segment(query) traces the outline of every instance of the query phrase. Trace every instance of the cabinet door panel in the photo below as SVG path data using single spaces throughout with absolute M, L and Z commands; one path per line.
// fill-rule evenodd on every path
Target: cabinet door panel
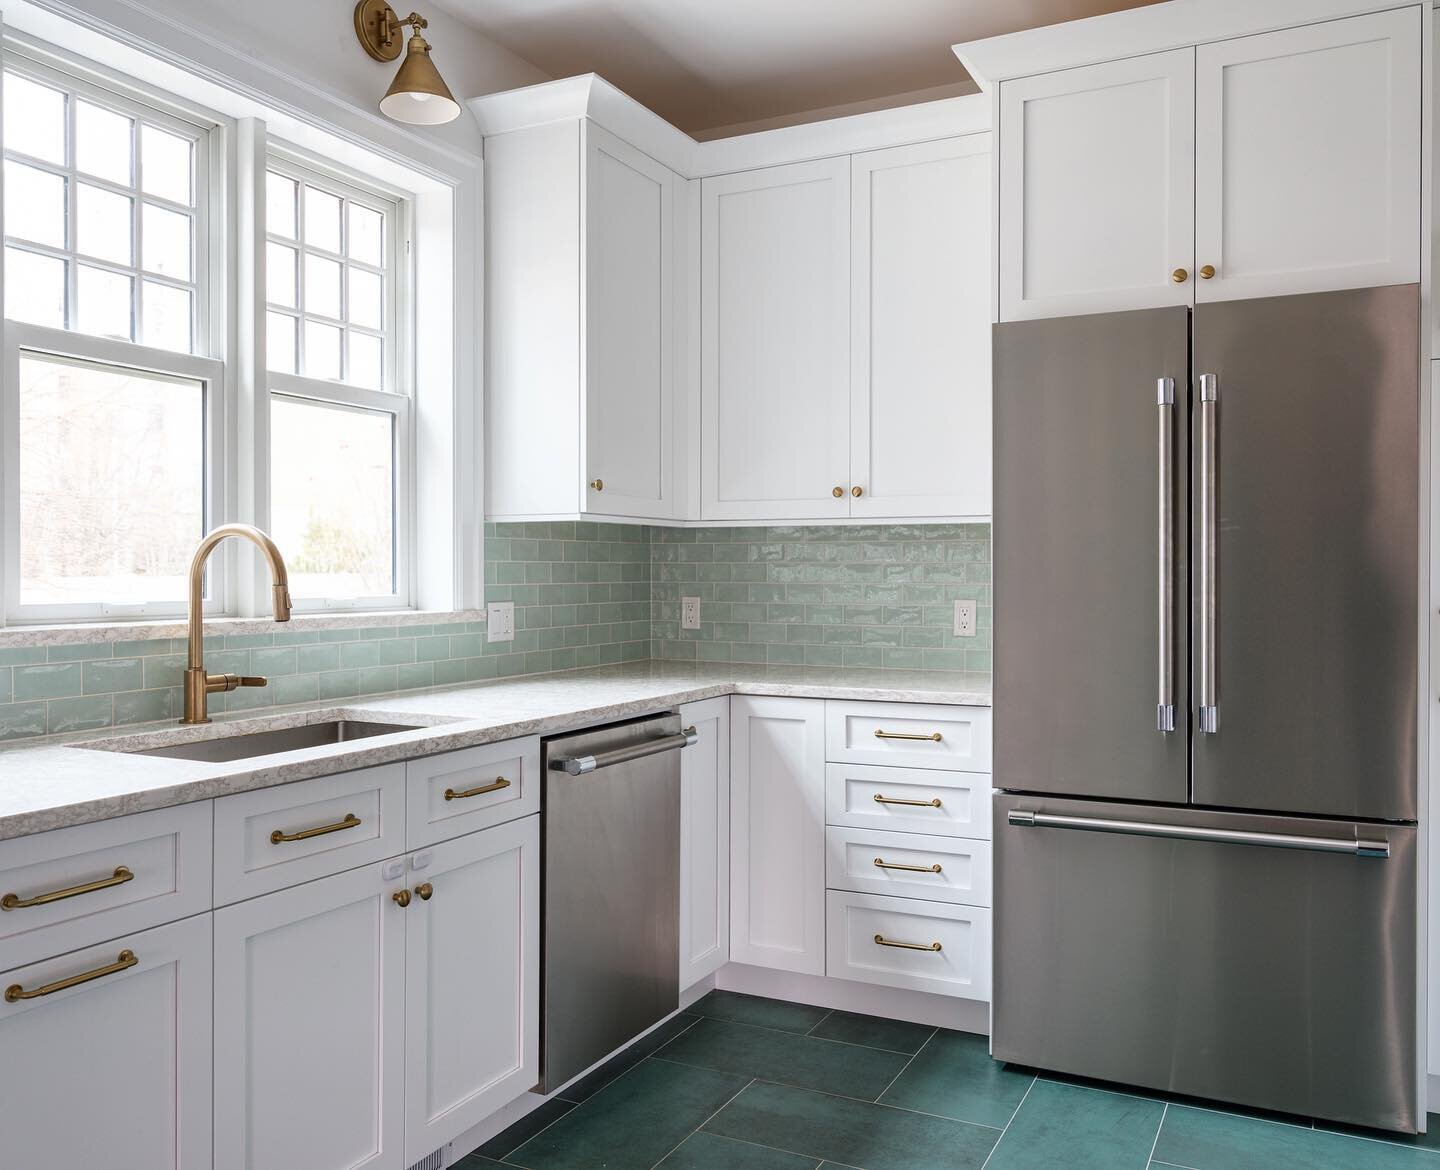
M 704 519 L 796 519 L 846 516 L 849 510 L 849 160 L 847 156 L 704 179 L 702 190 L 702 355 L 702 510 Z
M 682 724 L 695 727 L 700 741 L 681 753 L 680 986 L 682 990 L 723 966 L 729 957 L 729 854 L 730 754 L 729 698 L 719 698 L 680 707 Z
M 1194 50 L 1183 49 L 1056 72 L 1003 83 L 1000 98 L 1000 320 L 1012 320 L 1181 304 L 1191 302 L 1194 211 Z M 1184 268 L 1188 279 L 1177 284 L 1171 272 Z
M 1197 283 L 1196 299 L 1208 301 L 1413 282 L 1420 278 L 1421 15 L 1418 6 L 1205 45 L 1196 49 L 1196 263 L 1215 267 L 1216 277 Z
M 396 1170 L 403 1166 L 400 1133 L 403 1117 L 399 1060 L 403 1022 L 404 911 L 390 899 L 402 881 L 383 882 L 376 864 L 229 906 L 216 913 L 216 1042 L 215 1046 L 216 1164 L 221 1170 L 272 1170 L 282 1166 L 311 1170 Z
M 658 518 L 673 516 L 671 408 L 672 233 L 674 176 L 668 169 L 591 123 L 586 121 L 585 222 L 585 484 L 581 488 L 586 511 Z
M 897 517 L 988 516 L 990 509 L 990 134 L 979 134 L 855 155 L 852 161 L 852 369 L 851 476 L 863 494 L 850 502 L 853 516 Z
M 103 1166 L 121 1170 L 203 1170 L 211 1165 L 211 916 L 207 913 L 5 973 L 2 985 L 19 984 L 26 990 L 116 964 L 124 950 L 134 955 L 134 965 L 44 997 L 0 1005 L 0 1164 L 17 1168 Z
M 824 746 L 824 700 L 735 696 L 731 701 L 731 960 L 818 976 L 825 973 Z
M 430 899 L 415 898 L 407 913 L 406 1004 L 406 1165 L 453 1139 L 537 1083 L 539 1070 L 539 815 L 534 815 L 435 846 L 423 871 L 410 873 L 412 887 L 426 881 L 434 889 Z

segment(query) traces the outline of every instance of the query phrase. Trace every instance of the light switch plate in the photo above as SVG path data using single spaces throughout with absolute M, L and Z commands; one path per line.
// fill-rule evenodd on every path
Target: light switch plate
M 954 621 L 953 634 L 958 637 L 975 637 L 977 630 L 977 602 L 972 599 L 967 600 L 955 600 L 954 605 Z
M 698 630 L 702 627 L 700 613 L 701 607 L 701 599 L 697 597 L 682 597 L 681 628 L 688 630 Z
M 491 602 L 487 607 L 487 621 L 486 638 L 488 642 L 513 641 L 515 632 L 514 615 L 514 602 Z

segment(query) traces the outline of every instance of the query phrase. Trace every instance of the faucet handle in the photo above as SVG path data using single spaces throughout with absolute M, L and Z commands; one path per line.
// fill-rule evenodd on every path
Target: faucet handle
M 238 687 L 263 687 L 268 685 L 268 678 L 263 676 L 240 676 L 237 681 Z
M 218 675 L 208 675 L 206 679 L 206 692 L 213 693 L 218 691 L 227 692 L 232 691 L 240 687 L 262 687 L 268 685 L 268 679 L 263 676 L 238 676 L 231 674 L 222 674 Z

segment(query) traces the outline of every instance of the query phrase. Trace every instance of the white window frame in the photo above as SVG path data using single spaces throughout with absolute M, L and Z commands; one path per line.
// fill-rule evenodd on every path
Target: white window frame
M 411 239 L 412 211 L 409 197 L 377 181 L 355 174 L 283 142 L 268 142 L 265 167 L 384 214 L 386 219 L 383 390 L 371 390 L 342 382 L 265 369 L 269 397 L 281 396 L 365 411 L 380 411 L 393 415 L 393 520 L 394 590 L 387 594 L 350 597 L 307 597 L 293 591 L 293 605 L 297 612 L 376 611 L 412 608 L 416 592 L 415 572 L 416 506 L 414 361 L 413 356 L 413 265 Z M 303 207 L 297 205 L 297 237 L 288 238 L 263 230 L 265 241 L 300 248 L 297 281 L 304 282 Z M 303 295 L 294 314 L 297 324 L 297 352 L 303 352 L 303 323 L 307 314 L 332 324 L 331 319 L 304 313 Z M 256 277 L 259 288 L 266 288 L 264 271 Z M 258 248 L 262 266 L 266 249 Z M 342 297 L 349 295 L 342 277 Z
M 185 595 L 133 603 L 104 600 L 43 605 L 22 603 L 20 550 L 19 365 L 22 350 L 74 361 L 200 381 L 204 384 L 204 528 L 213 528 L 229 513 L 227 469 L 229 462 L 227 379 L 223 353 L 226 268 L 222 213 L 224 198 L 222 123 L 206 111 L 185 107 L 169 96 L 51 50 L 7 35 L 0 58 L 3 68 L 121 114 L 188 137 L 193 141 L 194 222 L 192 253 L 194 300 L 191 353 L 5 319 L 3 353 L 0 357 L 0 512 L 5 538 L 0 542 L 1 624 L 146 619 L 183 616 L 188 605 Z M 142 285 L 140 220 L 143 198 L 138 189 L 126 189 L 87 174 L 83 181 L 134 197 L 132 265 L 127 267 L 84 256 L 84 263 L 131 276 L 134 282 L 132 309 L 138 326 Z M 203 612 L 209 616 L 226 613 L 227 550 L 218 550 L 207 571 Z M 67 306 L 73 304 L 78 252 L 16 240 L 14 245 L 67 261 Z M 67 217 L 73 222 L 77 173 L 69 159 L 62 165 L 17 154 L 17 160 L 68 178 Z M 74 138 L 74 100 L 67 103 L 67 133 Z

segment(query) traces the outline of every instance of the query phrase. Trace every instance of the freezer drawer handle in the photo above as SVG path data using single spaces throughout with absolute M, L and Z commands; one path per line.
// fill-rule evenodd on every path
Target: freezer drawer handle
M 943 948 L 941 942 L 937 941 L 925 944 L 885 939 L 884 935 L 876 933 L 873 938 L 876 945 L 927 952 L 941 952 Z
M 1341 839 L 1240 830 L 1212 829 L 1179 825 L 1084 817 L 1011 809 L 1008 814 L 1008 824 L 1020 827 L 1046 827 L 1196 841 L 1258 846 L 1340 854 L 1358 857 L 1388 859 L 1390 855 L 1390 843 L 1383 839 Z
M 886 797 L 882 794 L 876 793 L 873 798 L 876 803 L 907 806 L 941 808 L 943 803 L 939 797 L 926 800 Z
M 678 734 L 659 738 L 596 755 L 552 759 L 550 763 L 551 770 L 565 772 L 570 775 L 576 776 L 661 753 L 693 746 L 698 742 L 698 734 L 694 725 L 681 730 Z

